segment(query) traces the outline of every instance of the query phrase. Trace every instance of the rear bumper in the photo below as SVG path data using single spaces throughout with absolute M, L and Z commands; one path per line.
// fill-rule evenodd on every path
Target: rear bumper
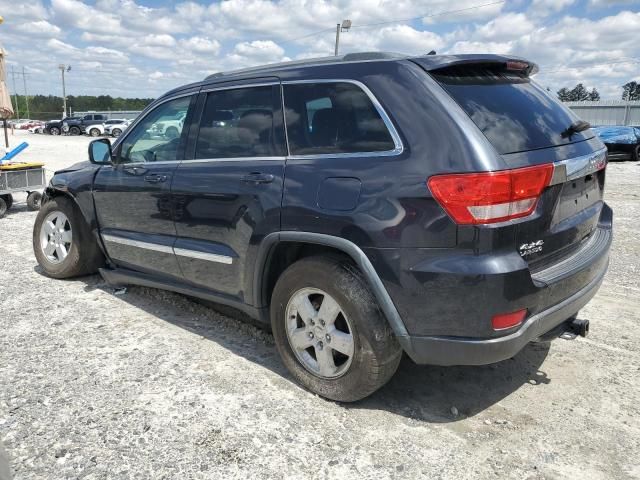
M 590 301 L 597 292 L 602 282 L 606 272 L 607 262 L 599 275 L 583 288 L 559 303 L 531 317 L 515 332 L 503 337 L 488 339 L 428 336 L 412 336 L 401 338 L 401 344 L 409 356 L 417 363 L 422 364 L 445 365 L 482 365 L 498 362 L 512 357 L 520 351 L 525 345 L 553 329 L 576 313 Z
M 477 365 L 497 362 L 512 357 L 529 342 L 552 330 L 578 312 L 596 293 L 607 270 L 612 239 L 612 211 L 605 203 L 602 209 L 596 231 L 573 253 L 542 270 L 532 271 L 517 252 L 490 252 L 484 255 L 453 255 L 445 249 L 435 250 L 378 251 L 370 253 L 378 262 L 377 271 L 382 273 L 383 281 L 405 325 L 407 334 L 398 338 L 404 349 L 416 363 L 444 365 Z M 491 326 L 491 318 L 495 315 L 518 311 L 526 308 L 528 316 L 522 324 L 503 331 L 494 331 Z M 390 267 L 384 270 L 383 258 Z

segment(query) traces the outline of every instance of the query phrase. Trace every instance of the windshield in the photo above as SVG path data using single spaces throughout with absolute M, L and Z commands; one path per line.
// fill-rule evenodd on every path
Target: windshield
M 527 77 L 516 73 L 495 71 L 485 68 L 467 66 L 432 72 L 433 76 L 441 85 L 466 112 L 500 154 L 505 154 L 556 146 L 582 141 L 593 137 L 593 133 L 589 130 L 576 133 L 567 129 L 579 119 L 567 108 Z

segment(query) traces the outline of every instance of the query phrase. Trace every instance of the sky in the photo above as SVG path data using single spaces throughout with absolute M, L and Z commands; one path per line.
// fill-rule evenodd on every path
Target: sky
M 581 82 L 590 89 L 596 87 L 604 99 L 620 99 L 623 84 L 631 80 L 640 81 L 640 0 L 439 0 L 225 0 L 221 1 L 111 0 L 0 0 L 0 14 L 5 20 L 0 26 L 0 45 L 6 50 L 9 74 L 8 85 L 13 92 L 11 66 L 16 70 L 17 93 L 25 93 L 21 75 L 23 67 L 29 94 L 62 94 L 59 64 L 71 65 L 71 69 L 66 75 L 67 95 L 106 95 L 126 97 L 155 97 L 174 87 L 201 79 L 210 73 L 294 59 L 333 55 L 336 23 L 349 18 L 354 26 L 340 36 L 340 53 L 380 50 L 422 55 L 434 49 L 437 53 L 500 53 L 525 57 L 541 66 L 535 80 L 555 92 L 562 87 L 572 87 Z

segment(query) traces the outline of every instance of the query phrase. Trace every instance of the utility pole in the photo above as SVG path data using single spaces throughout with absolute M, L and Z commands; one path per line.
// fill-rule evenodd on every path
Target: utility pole
M 59 69 L 61 70 L 62 80 L 63 105 L 63 117 L 64 119 L 67 115 L 67 101 L 65 83 L 65 70 L 67 66 L 63 64 L 59 64 Z
M 15 77 L 15 72 L 13 66 L 11 68 L 12 79 L 13 81 L 14 98 L 15 104 L 15 117 L 20 120 L 19 111 L 18 100 L 17 93 Z
M 25 95 L 27 118 L 30 118 L 29 103 L 27 89 L 26 78 L 25 69 L 23 65 L 22 69 L 23 83 Z
M 338 56 L 339 48 L 339 40 L 341 31 L 348 32 L 351 27 L 352 23 L 351 20 L 342 20 L 342 24 L 337 24 L 336 27 L 335 53 L 334 51 L 335 56 Z

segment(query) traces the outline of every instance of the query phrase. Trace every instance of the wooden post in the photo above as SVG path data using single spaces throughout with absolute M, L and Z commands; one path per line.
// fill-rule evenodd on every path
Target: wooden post
M 3 119 L 4 129 L 4 134 L 6 147 L 8 150 L 9 146 L 8 138 L 7 125 L 7 121 L 6 119 L 7 118 Z

